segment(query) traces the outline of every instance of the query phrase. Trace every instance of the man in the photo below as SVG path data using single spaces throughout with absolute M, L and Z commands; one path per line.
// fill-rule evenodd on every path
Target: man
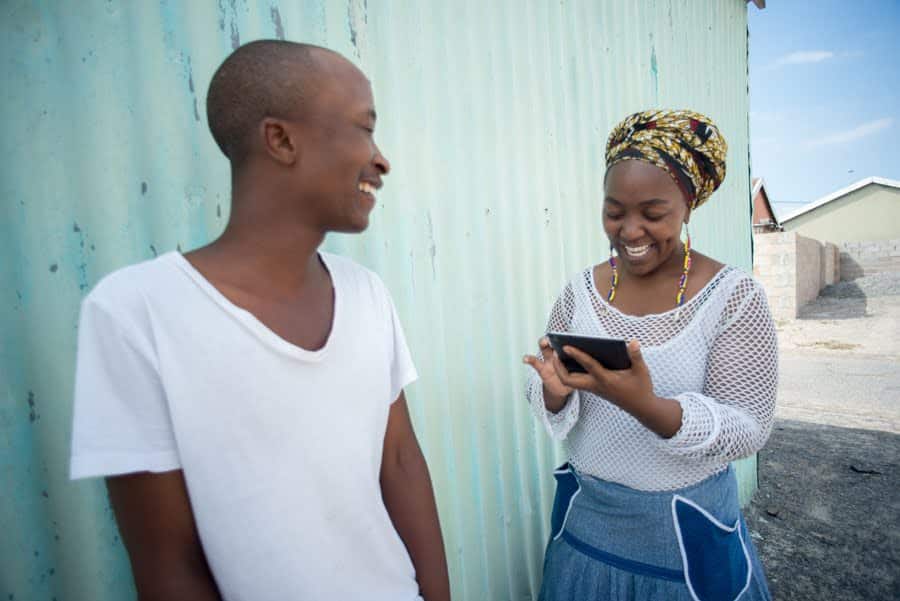
M 99 283 L 82 305 L 76 385 L 72 467 L 73 478 L 104 475 L 141 600 L 379 600 L 450 599 L 446 563 L 430 478 L 409 419 L 402 388 L 417 377 L 389 294 L 376 275 L 346 259 L 317 250 L 328 231 L 362 232 L 389 164 L 374 142 L 375 113 L 369 80 L 345 58 L 323 48 L 286 42 L 260 40 L 237 49 L 220 67 L 210 83 L 207 110 L 211 133 L 231 163 L 233 196 L 230 220 L 220 239 L 185 256 L 174 252 L 112 274 Z

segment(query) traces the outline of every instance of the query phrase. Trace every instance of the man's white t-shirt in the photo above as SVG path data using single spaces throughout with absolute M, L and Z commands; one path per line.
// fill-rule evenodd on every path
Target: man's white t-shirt
M 282 601 L 286 599 L 399 601 L 420 599 L 412 562 L 384 507 L 378 480 L 389 408 L 405 386 L 417 377 L 392 300 L 381 280 L 373 273 L 341 256 L 319 253 L 333 280 L 335 303 L 332 329 L 324 348 L 312 352 L 286 342 L 249 313 L 227 300 L 180 253 L 172 253 L 107 275 L 83 302 L 79 330 L 71 469 L 72 478 L 182 469 L 203 548 L 224 600 Z

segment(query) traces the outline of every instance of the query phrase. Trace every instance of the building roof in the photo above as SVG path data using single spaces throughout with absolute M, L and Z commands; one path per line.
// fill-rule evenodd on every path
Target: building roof
M 764 9 L 766 5 L 766 1 L 764 0 L 747 0 L 747 3 L 751 2 L 751 1 L 756 5 L 758 9 Z
M 752 178 L 752 187 L 751 198 L 755 198 L 757 194 L 761 191 L 768 197 L 767 191 L 765 189 L 764 179 L 760 178 Z
M 772 208 L 763 178 L 752 178 L 751 200 L 753 204 L 752 212 L 754 219 L 753 227 L 762 228 L 768 228 L 781 230 L 781 225 L 774 210 Z M 761 215 L 757 214 L 756 208 L 757 204 L 757 198 L 760 198 L 764 204 L 766 209 L 771 217 L 771 220 L 767 219 L 764 220 L 760 219 Z
M 795 218 L 815 210 L 822 206 L 849 194 L 857 190 L 872 184 L 877 184 L 900 189 L 900 181 L 877 177 L 869 177 L 858 181 L 844 188 L 830 194 L 818 200 L 812 202 L 794 211 L 783 217 L 780 221 L 783 224 Z

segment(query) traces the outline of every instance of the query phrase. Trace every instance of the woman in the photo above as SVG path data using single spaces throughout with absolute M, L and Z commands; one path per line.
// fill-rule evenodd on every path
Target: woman
M 777 380 L 777 344 L 774 326 L 763 290 L 746 274 L 690 249 L 690 236 L 680 239 L 694 210 L 706 202 L 725 177 L 726 142 L 708 117 L 689 111 L 647 111 L 629 116 L 612 131 L 607 144 L 603 226 L 612 248 L 609 261 L 583 270 L 564 288 L 552 310 L 547 330 L 630 340 L 631 369 L 611 372 L 578 349 L 564 348 L 588 373 L 569 373 L 543 337 L 539 342 L 541 357 L 524 357 L 533 368 L 526 392 L 537 415 L 553 438 L 564 441 L 570 461 L 556 472 L 557 484 L 541 597 L 544 601 L 601 599 L 746 601 L 770 598 L 765 578 L 741 515 L 731 461 L 754 454 L 764 445 L 772 428 Z

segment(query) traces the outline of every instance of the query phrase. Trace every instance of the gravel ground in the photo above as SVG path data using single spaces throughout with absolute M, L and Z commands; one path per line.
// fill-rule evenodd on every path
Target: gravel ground
M 900 496 L 900 435 L 872 430 L 840 428 L 790 420 L 780 420 L 767 446 L 760 454 L 760 489 L 746 513 L 749 528 L 767 572 L 771 591 L 776 601 L 805 601 L 814 599 L 875 601 L 900 599 Z
M 826 288 L 818 300 L 805 308 L 800 319 L 779 323 L 780 375 L 776 428 L 759 457 L 760 489 L 746 511 L 748 524 L 767 571 L 775 600 L 900 600 L 900 273 L 868 276 Z

